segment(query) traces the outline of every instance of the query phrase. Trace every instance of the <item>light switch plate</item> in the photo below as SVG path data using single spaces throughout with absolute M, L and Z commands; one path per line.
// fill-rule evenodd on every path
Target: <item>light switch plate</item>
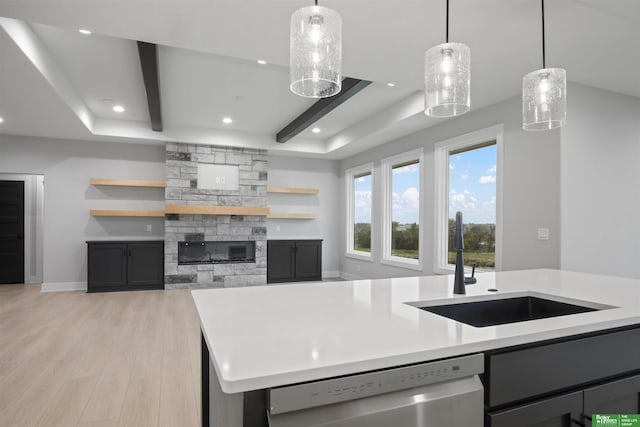
M 549 240 L 549 229 L 547 228 L 538 228 L 537 231 L 537 236 L 538 240 Z

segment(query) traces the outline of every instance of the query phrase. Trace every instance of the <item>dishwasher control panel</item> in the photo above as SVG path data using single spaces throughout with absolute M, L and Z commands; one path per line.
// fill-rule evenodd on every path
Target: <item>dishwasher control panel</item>
M 274 388 L 269 391 L 270 403 L 270 413 L 275 414 L 288 412 L 381 394 L 467 377 L 482 373 L 484 369 L 484 354 L 479 354 L 460 357 L 356 375 L 289 386 Z

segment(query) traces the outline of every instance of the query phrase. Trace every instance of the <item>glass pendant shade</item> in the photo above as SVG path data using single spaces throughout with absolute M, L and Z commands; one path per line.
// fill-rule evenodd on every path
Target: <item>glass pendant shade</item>
M 342 63 L 341 18 L 337 12 L 329 8 L 320 6 L 308 6 L 295 11 L 291 18 L 290 39 L 290 88 L 292 92 L 303 97 L 318 98 L 330 97 L 340 92 L 342 78 L 341 67 Z
M 523 81 L 523 130 L 548 130 L 560 127 L 566 124 L 567 95 L 566 88 L 566 70 L 559 68 L 545 68 L 530 73 L 524 76 Z
M 461 115 L 469 111 L 470 107 L 470 49 L 467 45 L 459 43 L 445 43 L 433 47 L 425 52 L 425 91 L 426 95 L 425 106 L 425 115 L 432 117 L 449 117 Z

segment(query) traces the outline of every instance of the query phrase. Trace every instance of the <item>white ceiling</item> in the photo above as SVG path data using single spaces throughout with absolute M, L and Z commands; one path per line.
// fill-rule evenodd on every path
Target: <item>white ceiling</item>
M 7 32 L 0 31 L 0 115 L 5 119 L 0 132 L 61 138 L 156 143 L 171 140 L 258 147 L 293 154 L 341 158 L 437 123 L 421 114 L 420 97 L 424 50 L 443 41 L 445 0 L 329 0 L 320 2 L 339 11 L 343 19 L 343 75 L 375 82 L 316 123 L 323 131 L 315 135 L 308 129 L 284 145 L 276 143 L 274 135 L 315 101 L 292 95 L 288 89 L 288 37 L 290 13 L 311 2 L 296 0 L 109 0 L 5 0 L 0 3 L 0 15 L 29 23 L 21 26 L 10 20 L 0 22 Z M 640 2 L 636 0 L 547 0 L 547 65 L 565 67 L 570 81 L 640 97 Z M 450 39 L 468 44 L 472 52 L 472 111 L 519 94 L 523 74 L 541 67 L 540 0 L 451 0 Z M 158 44 L 164 133 L 151 132 L 135 39 Z M 121 115 L 110 110 L 114 103 L 121 103 L 128 110 Z M 79 34 L 77 28 L 89 28 L 95 33 L 88 37 Z M 226 126 L 221 121 L 224 116 L 233 117 L 234 123 Z M 256 64 L 256 58 L 270 62 L 266 65 Z

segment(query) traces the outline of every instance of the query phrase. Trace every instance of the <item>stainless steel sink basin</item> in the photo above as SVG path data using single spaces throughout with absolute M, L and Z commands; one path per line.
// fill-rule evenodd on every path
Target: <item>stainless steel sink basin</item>
M 443 304 L 421 306 L 420 303 L 409 303 L 421 309 L 476 327 L 484 327 L 555 317 L 595 311 L 612 307 L 595 304 L 585 303 L 592 306 L 580 305 L 528 295 L 524 296 L 457 303 L 448 302 Z

